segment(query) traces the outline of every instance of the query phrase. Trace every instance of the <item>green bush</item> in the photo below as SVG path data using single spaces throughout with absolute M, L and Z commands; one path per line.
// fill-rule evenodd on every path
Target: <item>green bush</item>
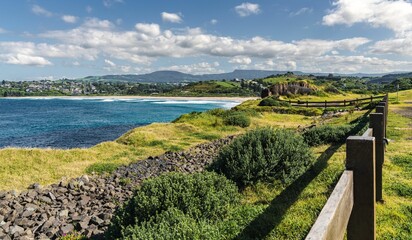
M 266 97 L 268 98 L 264 98 L 261 102 L 260 100 L 259 106 L 281 106 L 288 107 L 291 105 L 288 102 L 280 101 L 272 97 Z
M 145 240 L 152 239 L 174 240 L 175 239 L 220 239 L 223 237 L 217 226 L 208 222 L 207 220 L 201 220 L 197 221 L 180 210 L 175 208 L 171 208 L 153 217 L 153 218 L 138 225 L 130 226 L 123 230 L 121 239 Z
M 176 208 L 196 220 L 201 219 L 217 220 L 225 217 L 231 204 L 237 203 L 239 198 L 237 186 L 224 177 L 210 172 L 198 173 L 189 175 L 181 173 L 169 173 L 143 182 L 140 189 L 136 191 L 132 199 L 127 202 L 124 207 L 118 210 L 112 219 L 112 223 L 108 232 L 110 238 L 119 237 L 122 229 L 128 226 L 134 226 L 145 221 L 149 221 L 154 216 L 171 208 Z
M 343 143 L 349 135 L 349 133 L 352 129 L 353 128 L 349 125 L 334 126 L 328 125 L 322 125 L 324 126 L 314 127 L 305 131 L 303 134 L 306 143 L 311 146 L 315 146 L 324 144 Z
M 250 118 L 246 113 L 239 111 L 229 111 L 228 113 L 224 115 L 223 120 L 224 124 L 226 125 L 235 126 L 239 126 L 243 128 L 247 127 L 249 126 L 251 122 Z
M 211 169 L 223 174 L 228 178 L 234 181 L 241 187 L 261 181 L 272 181 L 276 179 L 286 183 L 290 183 L 306 171 L 313 161 L 313 156 L 308 146 L 301 136 L 289 130 L 282 129 L 274 130 L 271 128 L 261 128 L 249 132 L 237 138 L 220 152 L 215 162 L 211 165 Z

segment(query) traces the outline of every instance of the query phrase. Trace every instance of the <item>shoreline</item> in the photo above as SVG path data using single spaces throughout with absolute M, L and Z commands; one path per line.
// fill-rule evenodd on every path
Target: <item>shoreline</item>
M 189 100 L 224 101 L 233 101 L 241 103 L 248 100 L 255 100 L 260 98 L 258 97 L 228 97 L 226 96 L 222 97 L 217 96 L 207 97 L 197 97 L 187 96 L 189 97 L 181 96 L 112 96 L 107 96 L 34 96 L 12 97 L 4 97 L 0 99 L 143 99 L 176 100 Z

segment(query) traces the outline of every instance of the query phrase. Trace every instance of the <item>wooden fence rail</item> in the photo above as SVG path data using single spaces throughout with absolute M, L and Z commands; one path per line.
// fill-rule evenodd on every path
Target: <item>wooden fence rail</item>
M 372 96 L 365 98 L 360 98 L 348 100 L 336 101 L 305 101 L 297 100 L 299 101 L 285 100 L 278 100 L 280 101 L 289 103 L 291 106 L 298 107 L 315 107 L 320 108 L 335 107 L 339 107 L 354 106 L 363 105 L 367 104 L 372 103 L 376 100 L 384 98 L 385 96 L 381 95 L 383 96 Z
M 332 193 L 306 238 L 308 240 L 328 239 L 332 240 L 339 239 L 343 239 L 346 231 L 348 240 L 362 239 L 363 240 L 376 240 L 376 201 L 382 201 L 382 169 L 384 157 L 386 129 L 388 109 L 388 96 L 386 95 L 379 103 L 376 108 L 376 113 L 370 114 L 370 122 L 369 129 L 361 136 L 351 136 L 347 138 L 346 145 L 346 168 Z

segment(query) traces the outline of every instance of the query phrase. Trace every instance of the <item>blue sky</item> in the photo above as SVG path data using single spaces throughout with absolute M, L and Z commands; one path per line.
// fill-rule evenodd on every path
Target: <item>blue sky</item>
M 95 0 L 91 1 L 33 0 L 3 0 L 0 4 L 0 80 L 28 80 L 74 78 L 92 75 L 121 74 L 138 74 L 161 70 L 173 70 L 196 74 L 227 72 L 237 69 L 283 70 L 313 72 L 344 73 L 370 73 L 398 71 L 412 71 L 412 3 L 408 0 L 275 0 L 252 1 L 218 0 L 199 1 L 181 0 Z

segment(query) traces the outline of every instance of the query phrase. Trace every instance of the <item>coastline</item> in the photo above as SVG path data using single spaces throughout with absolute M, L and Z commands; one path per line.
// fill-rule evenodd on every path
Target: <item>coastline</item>
M 0 99 L 81 99 L 120 99 L 150 99 L 173 100 L 178 100 L 207 101 L 233 101 L 241 103 L 248 100 L 255 100 L 260 98 L 258 97 L 219 97 L 215 96 L 211 97 L 197 97 L 187 96 L 189 97 L 181 96 L 112 96 L 107 96 L 34 96 L 12 97 L 5 97 Z

